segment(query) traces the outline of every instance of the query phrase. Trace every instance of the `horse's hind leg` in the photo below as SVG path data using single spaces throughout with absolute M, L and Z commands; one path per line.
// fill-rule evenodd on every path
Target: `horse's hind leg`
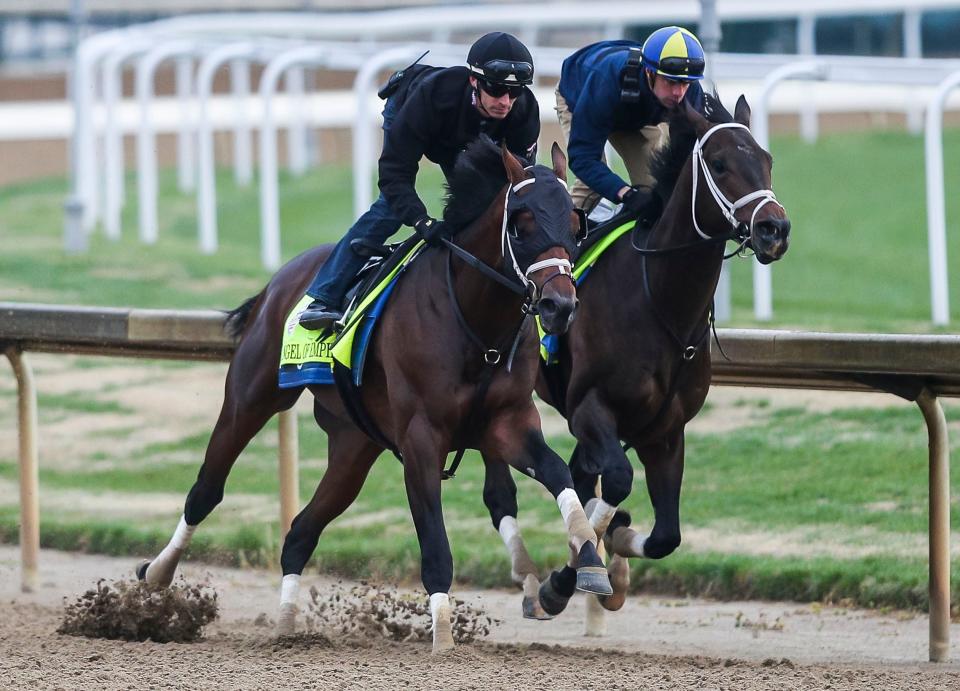
M 300 577 L 318 543 L 320 535 L 327 525 L 353 503 L 364 483 L 370 469 L 382 450 L 357 428 L 345 426 L 334 430 L 328 430 L 328 467 L 309 503 L 294 519 L 284 542 L 281 555 L 282 579 L 280 612 L 277 629 L 278 635 L 292 635 L 295 630 Z
M 276 386 L 276 373 L 271 366 L 257 367 L 253 358 L 255 348 L 243 348 L 245 341 L 238 350 L 227 374 L 224 400 L 218 420 L 212 432 L 197 479 L 187 495 L 184 512 L 171 540 L 155 559 L 140 564 L 137 569 L 138 578 L 154 585 L 167 586 L 172 582 L 177 565 L 196 528 L 222 500 L 226 480 L 236 459 L 249 442 L 275 413 L 294 405 L 302 389 L 281 390 Z
M 540 605 L 538 596 L 539 582 L 538 570 L 528 553 L 522 538 L 517 520 L 518 508 L 516 497 L 516 485 L 510 474 L 509 466 L 499 460 L 493 460 L 484 454 L 485 478 L 483 497 L 495 529 L 499 532 L 509 554 L 511 565 L 511 579 L 523 589 L 522 611 L 524 618 L 543 620 L 552 618 Z

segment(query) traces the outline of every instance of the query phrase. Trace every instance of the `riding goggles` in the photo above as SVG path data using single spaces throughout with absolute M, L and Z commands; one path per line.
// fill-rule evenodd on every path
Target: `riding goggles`
M 504 84 L 492 83 L 485 79 L 480 78 L 477 85 L 486 93 L 492 97 L 496 98 L 500 98 L 505 94 L 509 95 L 510 100 L 514 100 L 520 97 L 525 87 L 522 85 L 513 85 L 509 86 Z
M 532 83 L 534 71 L 533 65 L 529 62 L 496 59 L 488 61 L 478 68 L 471 64 L 470 69 L 491 83 L 504 84 L 515 84 L 524 85 Z
M 681 77 L 700 77 L 704 74 L 705 62 L 704 58 L 690 57 L 675 57 L 662 57 L 658 63 L 658 71 L 666 75 L 673 75 Z

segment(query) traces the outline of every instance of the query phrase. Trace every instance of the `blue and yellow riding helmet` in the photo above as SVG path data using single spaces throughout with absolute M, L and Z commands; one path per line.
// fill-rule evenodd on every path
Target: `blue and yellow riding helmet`
M 695 81 L 703 78 L 705 59 L 703 48 L 694 34 L 682 27 L 670 26 L 656 30 L 647 38 L 642 47 L 642 64 L 652 72 L 673 80 L 684 81 Z

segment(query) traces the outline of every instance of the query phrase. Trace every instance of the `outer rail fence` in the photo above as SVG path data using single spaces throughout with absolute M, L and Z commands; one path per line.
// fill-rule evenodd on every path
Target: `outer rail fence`
M 827 390 L 886 391 L 918 404 L 927 426 L 929 443 L 929 660 L 942 662 L 949 658 L 950 593 L 949 448 L 946 421 L 938 396 L 960 397 L 960 335 L 884 335 L 729 329 L 718 329 L 719 338 L 727 357 L 713 351 L 713 384 Z M 26 352 L 54 352 L 109 356 L 228 361 L 235 345 L 223 332 L 224 316 L 222 312 L 92 308 L 0 302 L 0 347 L 11 362 L 18 382 L 22 587 L 26 592 L 35 588 L 38 576 L 39 532 L 39 500 L 36 390 Z M 296 416 L 290 412 L 281 414 L 279 451 L 281 524 L 286 531 L 298 508 Z

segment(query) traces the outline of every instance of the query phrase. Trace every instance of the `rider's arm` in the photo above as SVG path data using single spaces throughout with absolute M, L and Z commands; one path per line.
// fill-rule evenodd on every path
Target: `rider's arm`
M 412 91 L 407 100 L 399 110 L 390 128 L 384 135 L 384 145 L 379 161 L 379 188 L 390 208 L 404 224 L 412 226 L 428 213 L 415 188 L 415 183 L 420 161 L 426 151 L 431 122 L 435 115 L 433 109 L 429 107 L 424 89 L 417 89 Z
M 598 70 L 591 73 L 584 83 L 573 111 L 568 149 L 570 168 L 580 181 L 609 200 L 617 202 L 622 188 L 630 185 L 603 163 L 602 159 L 605 143 L 613 128 L 614 112 L 620 102 L 620 87 L 617 75 Z
M 519 117 L 512 123 L 506 137 L 507 148 L 514 154 L 523 158 L 531 165 L 536 163 L 537 143 L 540 132 L 540 118 L 539 107 L 535 97 L 528 89 L 521 98 L 524 102 L 516 104 L 522 106 L 522 111 L 518 113 Z

